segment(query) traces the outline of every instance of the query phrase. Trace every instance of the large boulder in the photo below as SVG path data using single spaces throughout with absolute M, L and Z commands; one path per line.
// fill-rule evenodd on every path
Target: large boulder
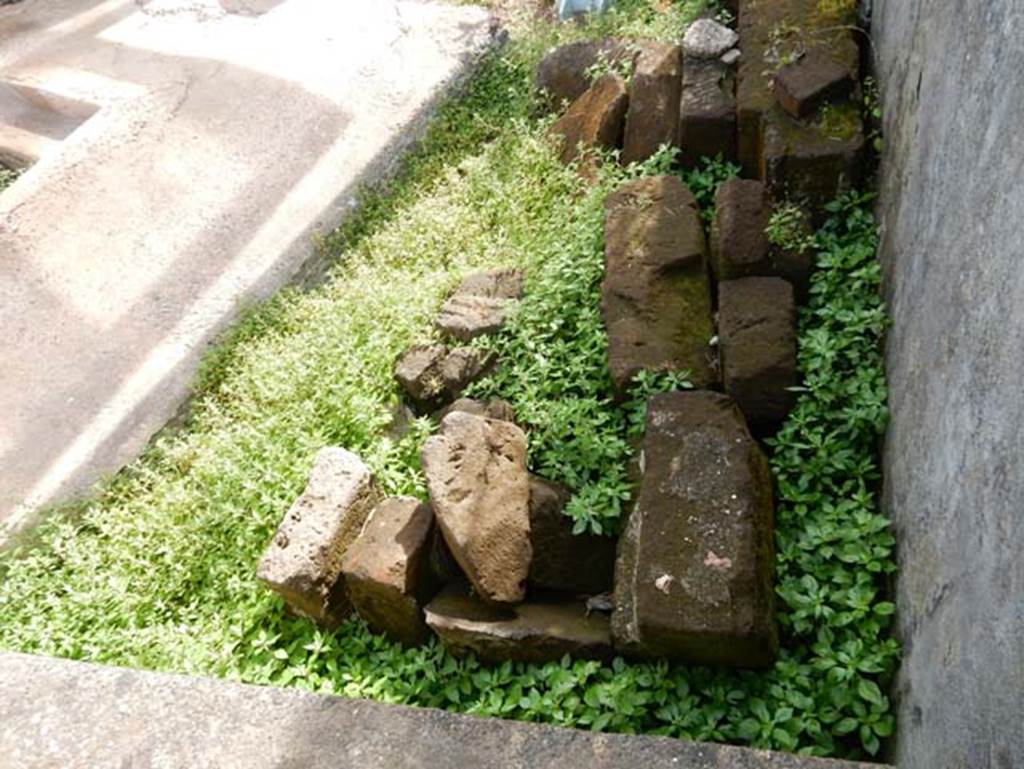
M 713 392 L 673 392 L 650 398 L 643 449 L 645 468 L 637 503 L 620 540 L 615 579 L 615 608 L 611 623 L 616 651 L 639 658 L 666 658 L 692 664 L 760 668 L 772 665 L 778 646 L 773 614 L 773 522 L 772 489 L 767 460 L 747 430 L 742 414 L 729 397 Z
M 370 471 L 358 456 L 342 448 L 329 447 L 321 450 L 315 460 L 306 489 L 289 509 L 258 565 L 257 577 L 282 596 L 292 611 L 329 628 L 334 628 L 351 613 L 352 606 L 342 573 L 342 560 L 348 548 L 358 535 L 368 515 L 379 499 Z
M 627 62 L 635 56 L 635 47 L 629 42 L 606 38 L 601 40 L 584 40 L 554 48 L 545 55 L 539 66 L 535 82 L 538 90 L 546 93 L 551 106 L 557 108 L 564 103 L 572 103 L 591 87 L 591 73 L 595 65 L 605 65 L 613 68 Z
M 629 105 L 626 118 L 621 162 L 626 163 L 644 160 L 652 155 L 663 145 L 674 145 L 678 139 L 679 105 L 681 90 L 681 55 L 679 46 L 651 41 L 643 43 L 636 61 L 635 69 L 629 85 Z
M 371 628 L 407 645 L 423 643 L 429 635 L 423 616 L 422 606 L 433 596 L 435 584 L 430 569 L 430 550 L 433 540 L 434 516 L 429 506 L 410 496 L 385 499 L 372 510 L 360 534 L 347 550 L 342 563 L 342 571 L 354 608 Z
M 422 449 L 422 463 L 433 508 L 446 543 L 480 596 L 489 602 L 508 603 L 522 601 L 531 558 L 528 473 L 526 467 L 527 436 L 516 425 L 463 412 L 452 412 L 443 419 L 440 434 L 428 438 Z
M 759 431 L 770 431 L 783 421 L 795 402 L 795 394 L 789 389 L 797 385 L 796 354 L 796 314 L 793 287 L 784 279 L 767 277 L 752 277 L 719 282 L 719 346 L 725 391 L 736 401 L 753 427 Z
M 712 309 L 704 233 L 694 196 L 677 177 L 665 175 L 634 180 L 623 185 L 605 200 L 605 276 L 602 286 L 602 311 L 609 340 L 609 362 L 612 380 L 619 397 L 625 395 L 635 375 L 641 371 L 689 371 L 692 383 L 705 388 L 718 380 L 709 343 L 713 335 Z
M 563 486 L 532 475 L 530 481 L 530 518 L 532 557 L 529 573 L 529 582 L 531 586 L 571 593 L 593 595 L 612 590 L 615 556 L 615 540 L 611 537 L 573 533 L 573 522 L 563 513 L 570 494 Z
M 566 164 L 576 159 L 581 148 L 594 148 L 610 150 L 621 147 L 629 98 L 626 82 L 618 74 L 608 73 L 595 82 L 593 86 L 571 104 L 566 113 L 551 126 L 551 133 L 558 139 L 560 159 Z
M 720 154 L 725 160 L 734 160 L 736 153 L 736 123 L 734 89 L 734 82 L 730 67 L 718 60 L 700 59 L 684 56 L 681 95 L 679 106 L 679 133 L 680 161 L 684 168 L 696 168 L 703 157 L 715 157 Z
M 612 656 L 608 617 L 600 612 L 590 612 L 583 603 L 525 603 L 510 607 L 493 607 L 455 587 L 443 592 L 426 607 L 426 616 L 429 626 L 437 633 L 445 647 L 457 657 L 472 653 L 486 662 L 502 662 L 508 660 L 531 662 L 558 661 L 566 654 L 579 658 L 607 660 Z

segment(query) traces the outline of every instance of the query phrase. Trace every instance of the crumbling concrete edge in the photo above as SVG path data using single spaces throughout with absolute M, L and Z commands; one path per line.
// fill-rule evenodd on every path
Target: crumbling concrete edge
M 296 690 L 254 686 L 213 679 L 130 670 L 20 654 L 0 653 L 0 754 L 5 764 L 26 769 L 69 769 L 114 766 L 144 766 L 153 769 L 190 766 L 248 769 L 290 766 L 325 769 L 421 769 L 425 767 L 473 767 L 477 769 L 628 769 L 884 769 L 881 765 L 807 758 L 788 754 L 657 737 L 602 734 L 325 695 Z

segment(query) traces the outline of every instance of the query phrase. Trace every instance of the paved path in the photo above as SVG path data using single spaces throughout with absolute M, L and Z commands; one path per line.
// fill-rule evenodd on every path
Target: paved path
M 254 769 L 292 767 L 307 769 L 773 769 L 893 769 L 882 765 L 813 759 L 772 752 L 660 738 L 600 734 L 321 695 L 301 691 L 249 686 L 202 678 L 150 673 L 16 654 L 0 654 L 0 765 L 29 769 L 91 769 L 102 767 Z
M 39 159 L 0 199 L 0 519 L 7 533 L 32 521 L 33 510 L 81 490 L 131 460 L 179 408 L 203 351 L 243 305 L 265 297 L 292 278 L 311 255 L 311 235 L 335 227 L 351 203 L 356 186 L 390 171 L 399 152 L 418 136 L 439 96 L 464 76 L 495 37 L 490 17 L 480 8 L 407 0 L 28 0 L 0 7 L 0 158 L 11 164 Z

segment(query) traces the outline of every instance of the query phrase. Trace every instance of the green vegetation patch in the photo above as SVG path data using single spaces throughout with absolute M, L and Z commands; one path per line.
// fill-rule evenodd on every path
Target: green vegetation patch
M 814 243 L 820 268 L 800 322 L 800 361 L 807 389 L 773 446 L 772 466 L 778 486 L 778 590 L 785 649 L 770 672 L 717 671 L 674 665 L 577 661 L 485 667 L 473 659 L 455 660 L 437 644 L 404 650 L 352 620 L 333 634 L 286 615 L 280 600 L 255 583 L 255 565 L 282 515 L 303 486 L 314 456 L 323 445 L 343 445 L 364 457 L 388 493 L 424 494 L 417 450 L 432 426 L 419 419 L 401 439 L 388 437 L 395 392 L 391 365 L 405 346 L 430 338 L 433 315 L 446 293 L 471 269 L 518 264 L 528 271 L 527 299 L 505 334 L 490 342 L 506 356 L 503 371 L 477 388 L 509 397 L 533 427 L 530 462 L 546 475 L 568 481 L 577 493 L 570 511 L 580 529 L 615 530 L 621 519 L 629 434 L 642 421 L 644 393 L 686 385 L 681 377 L 643 377 L 631 402 L 612 408 L 598 305 L 603 198 L 622 179 L 667 168 L 668 153 L 625 171 L 605 163 L 596 184 L 587 185 L 554 158 L 531 86 L 537 60 L 549 45 L 575 35 L 678 33 L 692 3 L 660 15 L 650 2 L 624 0 L 596 26 L 522 22 L 505 50 L 488 58 L 464 95 L 444 108 L 423 145 L 388 194 L 369 195 L 362 215 L 323 243 L 336 262 L 324 285 L 306 294 L 292 289 L 251 313 L 204 365 L 188 425 L 156 439 L 145 455 L 105 485 L 95 502 L 50 517 L 29 549 L 0 557 L 0 648 L 136 667 L 199 674 L 591 729 L 655 733 L 841 756 L 873 753 L 893 725 L 884 691 L 898 654 L 887 633 L 892 606 L 882 593 L 893 564 L 891 534 L 876 505 L 878 439 L 886 419 L 880 344 L 885 322 L 878 293 L 875 228 L 864 200 L 837 201 Z M 713 161 L 688 179 L 706 206 L 717 182 L 733 171 Z
M 1 192 L 12 184 L 19 177 L 20 173 L 1 164 L 0 165 L 0 192 Z

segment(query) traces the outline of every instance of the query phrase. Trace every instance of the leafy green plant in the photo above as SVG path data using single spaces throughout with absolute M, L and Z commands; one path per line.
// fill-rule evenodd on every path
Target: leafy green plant
M 710 224 L 714 217 L 714 200 L 719 186 L 724 182 L 739 175 L 741 168 L 738 164 L 727 161 L 720 154 L 713 158 L 701 158 L 700 162 L 696 168 L 682 172 L 680 176 L 694 195 L 699 205 L 702 220 L 706 226 Z
M 765 231 L 770 243 L 786 250 L 801 254 L 815 248 L 816 241 L 810 227 L 808 216 L 800 206 L 792 202 L 785 202 L 775 207 Z
M 0 191 L 2 191 L 14 183 L 20 174 L 19 172 L 9 168 L 0 164 Z
M 487 667 L 473 658 L 455 659 L 436 643 L 405 650 L 352 620 L 330 633 L 286 614 L 280 600 L 255 583 L 255 565 L 282 515 L 304 484 L 314 454 L 325 444 L 345 445 L 369 462 L 386 493 L 424 493 L 417 451 L 431 424 L 418 419 L 401 438 L 388 435 L 395 355 L 429 335 L 433 316 L 446 293 L 470 269 L 518 264 L 528 269 L 528 298 L 505 334 L 492 342 L 510 355 L 510 369 L 480 387 L 514 397 L 518 407 L 560 426 L 530 439 L 534 467 L 576 481 L 577 527 L 614 527 L 614 500 L 629 492 L 623 469 L 650 393 L 685 386 L 684 376 L 641 376 L 629 401 L 610 405 L 596 292 L 600 277 L 602 201 L 622 179 L 667 168 L 665 156 L 623 171 L 606 162 L 591 185 L 555 159 L 531 89 L 536 62 L 551 41 L 582 34 L 677 34 L 650 3 L 623 0 L 593 25 L 521 26 L 505 49 L 489 56 L 461 99 L 447 105 L 389 192 L 367 194 L 363 213 L 322 244 L 336 262 L 324 285 L 307 293 L 292 290 L 255 310 L 205 368 L 188 425 L 165 435 L 78 511 L 51 515 L 30 549 L 0 556 L 0 648 L 151 669 L 191 673 L 597 730 L 650 733 L 842 756 L 873 754 L 894 725 L 885 693 L 899 650 L 887 634 L 893 609 L 883 588 L 894 567 L 892 533 L 877 506 L 877 446 L 887 416 L 880 342 L 885 329 L 869 200 L 847 196 L 833 204 L 817 239 L 817 271 L 798 332 L 805 392 L 771 447 L 771 464 L 778 488 L 777 527 L 778 618 L 784 635 L 780 659 L 768 672 L 715 670 L 657 663 L 563 661 Z M 700 198 L 710 202 L 715 184 L 693 179 Z

